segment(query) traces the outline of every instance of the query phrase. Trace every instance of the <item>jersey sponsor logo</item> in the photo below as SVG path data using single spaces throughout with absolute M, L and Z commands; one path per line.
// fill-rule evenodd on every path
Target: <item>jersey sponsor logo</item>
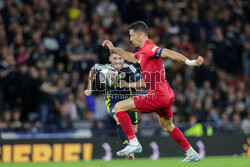
M 160 47 L 156 46 L 154 48 L 153 46 L 152 52 L 155 52 L 156 49 Z

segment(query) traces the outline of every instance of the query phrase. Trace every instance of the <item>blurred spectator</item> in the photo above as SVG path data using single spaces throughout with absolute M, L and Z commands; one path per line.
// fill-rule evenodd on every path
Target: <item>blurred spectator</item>
M 54 109 L 53 103 L 53 99 L 55 95 L 57 90 L 55 86 L 48 80 L 48 72 L 46 69 L 42 69 L 38 72 L 40 72 L 39 83 L 40 87 L 39 85 L 39 110 L 38 108 L 39 113 L 39 117 L 43 128 L 47 127 L 45 126 L 50 122 L 48 122 L 50 118 L 53 114 L 52 112 Z
M 103 27 L 109 28 L 109 27 L 112 23 L 114 19 L 114 15 L 117 10 L 117 5 L 109 0 L 104 0 L 102 1 L 97 5 L 96 10 L 97 14 L 100 16 L 102 23 L 105 26 Z
M 84 85 L 80 83 L 77 88 L 76 91 L 76 104 L 78 115 L 81 119 L 84 119 L 93 120 L 94 115 L 92 114 L 94 113 L 90 112 L 84 95 L 83 96 Z
M 195 68 L 195 78 L 194 78 L 197 84 L 197 86 L 200 86 L 205 83 L 203 82 L 208 82 L 209 80 L 209 83 L 206 83 L 208 87 L 208 84 L 210 88 L 214 88 L 216 83 L 216 67 L 214 61 L 214 55 L 212 51 L 208 49 L 203 51 L 205 52 L 201 54 L 204 55 L 204 60 L 203 65 L 199 68 Z
M 77 110 L 76 105 L 74 101 L 74 95 L 73 93 L 69 93 L 67 96 L 67 100 L 63 103 L 62 107 L 64 108 L 62 109 L 64 113 L 62 114 L 65 116 L 69 119 L 69 122 L 71 122 L 79 119 L 77 114 Z
M 235 131 L 239 131 L 241 123 L 241 118 L 239 113 L 234 113 L 232 116 L 232 125 L 233 125 L 232 129 Z
M 232 123 L 229 118 L 230 113 L 228 112 L 222 112 L 220 118 L 220 120 L 218 124 L 219 128 L 220 131 L 225 132 L 231 132 L 233 127 Z
M 242 59 L 243 57 L 244 73 L 244 77 L 245 81 L 247 81 L 249 85 L 250 68 L 250 24 L 246 24 L 244 28 L 244 34 L 242 35 L 243 45 L 243 54 Z
M 204 99 L 204 109 L 207 113 L 212 107 L 213 109 L 214 104 L 213 106 L 213 100 L 212 96 L 206 96 Z
M 243 120 L 242 120 L 241 124 L 241 128 L 245 134 L 249 135 L 250 133 L 250 112 L 248 111 L 247 117 Z
M 68 18 L 72 20 L 76 19 L 77 18 L 78 18 L 81 13 L 81 10 L 79 8 L 79 1 L 77 0 L 72 0 L 71 5 L 67 12 L 68 12 Z
M 4 110 L 2 114 L 0 125 L 0 129 L 3 129 L 4 131 L 7 130 L 7 132 L 10 127 L 11 115 L 11 114 L 10 110 L 6 109 L 8 110 Z
M 205 99 L 205 97 L 210 96 L 213 94 L 213 90 L 212 90 L 210 81 L 209 80 L 205 80 L 203 83 L 202 87 L 199 92 L 199 96 L 201 99 Z
M 194 54 L 194 48 L 192 44 L 192 43 L 189 42 L 189 35 L 187 33 L 183 33 L 181 36 L 181 38 L 180 42 L 177 47 L 178 51 L 185 56 L 190 59 L 191 59 L 193 54 Z
M 212 38 L 213 32 L 214 27 L 218 25 L 216 24 L 218 24 L 216 19 L 214 17 L 213 11 L 211 10 L 206 10 L 205 14 L 203 15 L 205 15 L 202 21 L 202 26 L 203 24 L 206 33 L 205 34 L 207 43 L 208 42 L 210 42 Z
M 15 130 L 16 131 L 20 131 L 22 127 L 23 125 L 24 127 L 24 123 L 22 126 L 21 120 L 20 117 L 21 119 L 21 113 L 22 113 L 20 109 L 18 108 L 16 108 L 12 110 L 12 118 L 10 124 L 10 128 Z M 26 129 L 29 130 L 29 127 Z M 27 121 L 26 122 L 27 124 Z
M 225 46 L 224 39 L 224 35 L 221 28 L 219 27 L 215 27 L 213 30 L 213 34 L 211 38 L 211 42 L 209 46 L 212 50 L 214 55 L 217 55 L 214 58 L 215 63 L 217 67 L 221 68 L 225 68 L 225 62 L 226 64 L 224 57 Z
M 201 123 L 204 123 L 206 121 L 207 113 L 203 108 L 202 105 L 202 101 L 200 99 L 196 99 L 194 103 L 194 105 L 191 111 L 191 115 L 195 115 L 197 117 L 197 121 Z
M 14 75 L 16 68 L 16 61 L 15 59 L 12 51 L 4 46 L 0 49 L 2 50 L 1 55 L 2 58 L 0 66 L 0 77 L 1 83 L 0 81 L 1 87 L 1 88 L 3 91 L 3 103 L 10 106 L 14 106 L 15 104 L 16 103 L 12 100 L 16 98 L 13 91 L 14 90 L 13 85 L 11 85 L 13 78 L 12 76 Z
M 97 60 L 97 59 L 96 55 L 92 54 L 90 54 L 86 52 L 85 51 L 84 45 L 82 45 L 80 40 L 77 36 L 73 36 L 71 39 L 71 42 L 66 46 L 66 50 L 68 55 L 68 57 L 71 62 L 69 65 L 68 70 L 72 71 L 71 70 L 80 72 L 87 69 L 88 67 L 87 61 L 92 60 Z
M 14 88 L 13 92 L 14 94 L 12 95 L 16 98 L 12 99 L 12 100 L 16 102 L 15 105 L 20 107 L 21 109 L 20 113 L 22 122 L 29 122 L 28 118 L 29 112 L 31 112 L 32 111 L 31 106 L 32 108 L 32 103 L 31 96 L 32 98 L 31 92 L 32 90 L 30 89 L 32 85 L 31 84 L 31 78 L 28 72 L 28 67 L 26 63 L 27 62 L 18 62 L 17 67 L 18 68 L 16 72 L 14 77 L 15 77 L 12 82 L 13 88 Z
M 241 62 L 240 61 L 240 57 L 239 55 L 241 54 L 239 50 L 240 39 L 235 32 L 235 28 L 233 25 L 229 24 L 226 28 L 225 39 L 225 50 L 223 56 L 224 54 L 224 60 L 226 64 L 225 65 L 225 69 L 230 72 L 234 73 L 239 71 L 241 66 L 242 65 L 238 66 Z
M 30 64 L 35 64 L 37 68 L 42 68 L 51 69 L 53 64 L 54 56 L 50 54 L 50 55 L 46 53 L 46 51 L 45 46 L 41 43 L 42 44 L 38 44 L 37 48 L 32 54 L 29 60 Z
M 199 12 L 195 9 L 191 9 L 189 13 L 189 17 L 190 17 L 188 24 L 189 33 L 190 37 L 190 41 L 194 44 L 197 49 L 198 47 L 198 45 L 199 47 L 202 41 L 203 43 L 204 34 L 204 30 L 202 26 L 202 24 L 199 18 Z
M 97 120 L 105 120 L 108 116 L 107 109 L 104 107 L 102 106 L 105 106 L 105 99 L 103 97 L 105 96 L 102 94 L 98 94 L 95 99 L 95 108 L 94 119 Z
M 215 125 L 215 126 L 219 124 L 220 120 L 219 112 L 215 109 L 217 108 L 211 108 L 209 111 L 207 119 L 208 122 Z

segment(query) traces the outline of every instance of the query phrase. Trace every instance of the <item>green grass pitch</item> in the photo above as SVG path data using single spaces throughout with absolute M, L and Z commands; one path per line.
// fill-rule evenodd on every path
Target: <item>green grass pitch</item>
M 157 160 L 151 160 L 147 158 L 139 158 L 135 160 L 115 159 L 106 162 L 102 160 L 94 160 L 87 162 L 83 161 L 75 162 L 53 162 L 35 163 L 29 162 L 31 163 L 1 163 L 0 161 L 0 167 L 250 167 L 250 158 L 238 156 L 239 157 L 227 156 L 218 156 L 214 157 L 207 157 L 198 162 L 187 163 L 183 163 L 179 162 L 183 159 L 183 157 L 167 158 L 161 158 Z

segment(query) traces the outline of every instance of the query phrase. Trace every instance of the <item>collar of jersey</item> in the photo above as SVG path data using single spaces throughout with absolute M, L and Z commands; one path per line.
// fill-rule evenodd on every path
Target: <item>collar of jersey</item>
M 149 40 L 146 40 L 142 48 L 139 49 L 141 50 L 142 49 L 148 44 L 153 43 Z

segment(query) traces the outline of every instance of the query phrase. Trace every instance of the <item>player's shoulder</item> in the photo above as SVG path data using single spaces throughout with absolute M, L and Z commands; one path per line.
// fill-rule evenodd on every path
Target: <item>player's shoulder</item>
M 143 53 L 146 54 L 150 55 L 155 53 L 159 48 L 159 47 L 150 41 L 151 42 L 147 42 L 143 49 Z
M 101 70 L 106 67 L 111 67 L 111 64 L 100 64 L 97 63 L 94 65 L 94 69 L 97 70 Z
M 159 48 L 156 44 L 152 43 L 149 44 L 145 46 L 145 50 L 149 51 L 154 52 Z
M 129 64 L 127 63 L 123 63 L 123 69 L 129 68 Z
M 133 71 L 131 72 L 136 72 L 136 68 L 131 64 L 123 63 L 123 67 L 124 71 L 130 72 Z

